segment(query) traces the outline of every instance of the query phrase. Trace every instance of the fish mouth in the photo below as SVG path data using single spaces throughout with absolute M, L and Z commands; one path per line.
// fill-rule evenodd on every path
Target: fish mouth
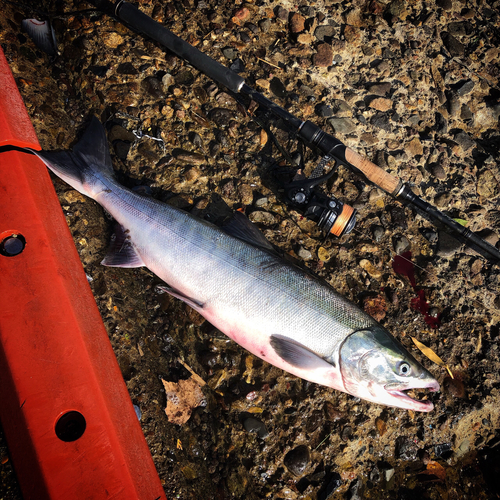
M 409 409 L 417 411 L 428 412 L 433 410 L 434 404 L 428 400 L 419 400 L 411 397 L 405 392 L 414 389 L 426 389 L 432 392 L 436 392 L 440 390 L 440 384 L 435 380 L 433 380 L 424 385 L 401 388 L 391 387 L 391 384 L 387 384 L 384 388 L 391 397 L 396 399 L 398 407 Z

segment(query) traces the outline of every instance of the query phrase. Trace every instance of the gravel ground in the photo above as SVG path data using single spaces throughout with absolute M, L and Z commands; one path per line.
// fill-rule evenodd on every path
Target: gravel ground
M 291 169 L 242 103 L 189 65 L 82 2 L 41 1 L 37 8 L 52 15 L 60 54 L 53 62 L 20 31 L 21 19 L 41 15 L 23 3 L 1 1 L 0 41 L 44 149 L 68 149 L 92 113 L 105 122 L 119 180 L 129 187 L 146 186 L 155 197 L 217 222 L 241 206 L 275 246 L 318 274 L 385 325 L 442 383 L 442 392 L 431 396 L 436 409 L 427 415 L 383 407 L 293 377 L 257 359 L 227 339 L 188 306 L 156 290 L 158 279 L 145 269 L 127 270 L 101 267 L 113 225 L 100 207 L 54 177 L 56 189 L 132 398 L 142 411 L 142 426 L 168 498 L 315 499 L 492 499 L 500 493 L 500 425 L 499 362 L 500 271 L 481 257 L 342 167 L 324 188 L 359 210 L 357 227 L 350 235 L 325 241 L 315 225 L 285 204 L 278 183 Z M 139 8 L 209 55 L 240 72 L 248 83 L 302 119 L 310 119 L 412 186 L 415 192 L 499 247 L 500 221 L 500 133 L 499 128 L 500 28 L 499 1 L 339 1 L 297 2 L 259 0 L 247 3 L 205 0 L 142 1 Z M 164 411 L 167 399 L 161 379 L 175 383 L 190 376 L 186 364 L 204 380 L 204 402 L 182 426 L 169 422 Z M 276 119 L 263 117 L 294 160 L 301 157 L 310 173 L 319 159 L 310 152 L 305 153 Z M 0 500 L 21 499 L 3 439 L 0 435 Z M 393 269 L 394 256 L 411 250 L 417 289 Z M 416 351 L 410 337 L 416 337 L 446 361 L 455 378 Z M 431 308 L 426 316 L 411 306 L 422 289 Z

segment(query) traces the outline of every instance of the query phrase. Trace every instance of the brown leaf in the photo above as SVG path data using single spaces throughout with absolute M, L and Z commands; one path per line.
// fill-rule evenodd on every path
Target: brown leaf
M 165 412 L 168 418 L 169 422 L 176 424 L 181 425 L 188 421 L 191 415 L 193 409 L 197 407 L 204 400 L 204 396 L 199 384 L 193 377 L 186 380 L 181 380 L 177 383 L 173 382 L 168 382 L 162 379 L 165 389 L 167 397 L 167 406 Z
M 430 348 L 426 346 L 415 338 L 411 337 L 413 341 L 419 350 L 427 357 L 432 361 L 440 366 L 445 367 L 446 365 L 442 359 Z

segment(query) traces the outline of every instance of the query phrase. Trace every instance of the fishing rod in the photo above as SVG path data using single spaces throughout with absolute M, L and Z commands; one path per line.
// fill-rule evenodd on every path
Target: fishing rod
M 116 18 L 130 28 L 156 41 L 209 77 L 236 94 L 245 94 L 258 104 L 286 122 L 305 143 L 321 152 L 324 156 L 335 160 L 337 165 L 343 165 L 366 179 L 402 203 L 408 205 L 426 218 L 440 223 L 452 233 L 455 238 L 475 250 L 493 263 L 500 264 L 500 251 L 495 247 L 418 196 L 399 178 L 383 170 L 367 158 L 360 155 L 310 121 L 302 121 L 248 85 L 240 75 L 200 51 L 142 12 L 134 5 L 123 0 L 119 0 L 114 3 L 108 0 L 89 0 L 96 8 Z M 351 230 L 355 220 L 355 211 L 332 199 L 332 204 L 323 200 L 317 203 L 312 217 L 325 232 L 340 235 Z M 307 203 L 314 203 L 313 187 L 331 174 L 301 180 L 287 190 L 288 197 L 297 205 L 303 205 L 307 208 Z

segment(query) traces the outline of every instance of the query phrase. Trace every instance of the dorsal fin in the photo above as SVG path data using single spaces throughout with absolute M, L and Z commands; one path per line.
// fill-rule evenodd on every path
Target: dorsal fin
M 276 253 L 275 249 L 255 225 L 250 221 L 246 215 L 239 211 L 236 211 L 231 218 L 221 229 L 225 231 L 227 234 L 240 239 L 255 246 L 259 247 L 271 252 Z

